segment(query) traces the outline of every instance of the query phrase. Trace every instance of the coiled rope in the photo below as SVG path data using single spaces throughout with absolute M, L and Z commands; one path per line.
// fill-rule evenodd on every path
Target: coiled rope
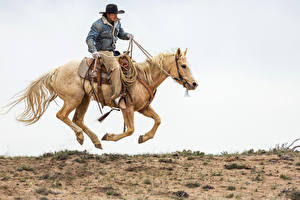
M 128 68 L 122 68 L 121 66 L 121 80 L 124 85 L 124 86 L 128 88 L 128 87 L 132 86 L 137 79 L 137 75 L 138 75 L 136 67 L 133 63 L 130 57 L 130 56 L 125 54 L 120 57 L 125 57 L 128 63 Z

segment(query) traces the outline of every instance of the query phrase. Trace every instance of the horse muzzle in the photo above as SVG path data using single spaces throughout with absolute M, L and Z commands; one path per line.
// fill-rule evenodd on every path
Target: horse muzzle
M 195 90 L 197 88 L 198 84 L 196 81 L 191 82 L 191 83 L 187 81 L 186 80 L 186 84 L 184 84 L 184 87 L 189 90 Z

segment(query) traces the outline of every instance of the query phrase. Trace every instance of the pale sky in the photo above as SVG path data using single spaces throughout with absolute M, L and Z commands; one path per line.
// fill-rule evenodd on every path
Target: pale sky
M 162 123 L 153 139 L 138 145 L 138 137 L 151 129 L 153 120 L 135 113 L 135 134 L 116 142 L 102 141 L 103 151 L 96 149 L 86 135 L 82 147 L 76 140 L 75 133 L 55 116 L 63 102 L 57 98 L 58 106 L 53 102 L 37 124 L 25 126 L 14 119 L 22 111 L 24 105 L 19 106 L 6 115 L 0 115 L 0 155 L 34 155 L 67 149 L 72 150 L 87 150 L 92 153 L 160 153 L 186 149 L 202 151 L 206 153 L 234 152 L 252 149 L 268 149 L 276 145 L 292 141 L 300 136 L 299 118 L 300 110 L 300 2 L 296 0 L 246 0 L 132 1 L 32 0 L 23 1 L 19 0 L 4 1 L 0 0 L 0 72 L 2 76 L 0 80 L 1 93 L 0 106 L 7 104 L 13 95 L 28 86 L 31 81 L 72 59 L 80 59 L 89 55 L 85 39 L 92 23 L 100 17 L 98 11 L 104 11 L 107 3 L 115 3 L 127 13 L 119 15 L 124 30 L 134 35 L 136 40 L 140 43 L 153 55 L 179 47 L 183 49 L 188 48 L 187 58 L 194 76 L 199 85 L 196 91 L 190 92 L 190 98 L 183 97 L 186 90 L 169 78 L 160 86 L 152 105 L 162 119 Z M 101 125 L 96 120 L 100 114 L 94 101 L 90 106 L 85 118 L 86 125 L 98 135 L 100 140 L 105 133 L 121 133 L 123 125 L 122 115 L 118 112 L 113 113 Z M 145 56 L 135 47 L 133 57 L 137 61 L 145 61 Z M 118 40 L 117 48 L 122 52 L 127 49 L 128 41 Z

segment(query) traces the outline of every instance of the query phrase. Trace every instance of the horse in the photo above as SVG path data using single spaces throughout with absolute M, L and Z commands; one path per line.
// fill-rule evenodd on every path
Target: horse
M 32 124 L 38 121 L 44 113 L 50 104 L 57 96 L 64 101 L 62 108 L 57 112 L 56 117 L 70 127 L 75 133 L 77 141 L 82 145 L 84 141 L 84 132 L 90 138 L 96 148 L 101 149 L 103 148 L 96 134 L 89 129 L 84 123 L 83 120 L 91 100 L 97 101 L 113 108 L 115 106 L 110 99 L 112 92 L 111 88 L 109 84 L 102 84 L 101 88 L 104 102 L 95 97 L 91 91 L 95 88 L 97 95 L 98 93 L 97 83 L 93 82 L 86 84 L 85 80 L 79 76 L 77 72 L 81 61 L 73 60 L 41 76 L 32 82 L 26 89 L 19 93 L 18 98 L 8 105 L 9 110 L 19 103 L 25 101 L 25 110 L 16 119 L 28 125 Z M 194 90 L 198 85 L 191 72 L 186 58 L 187 48 L 183 53 L 179 47 L 175 53 L 167 52 L 161 53 L 143 62 L 133 62 L 137 69 L 139 79 L 143 81 L 137 81 L 127 89 L 128 94 L 125 98 L 126 102 L 126 108 L 121 109 L 125 125 L 127 129 L 123 133 L 117 134 L 110 133 L 103 136 L 102 140 L 111 141 L 117 141 L 125 137 L 132 135 L 134 131 L 134 112 L 138 112 L 154 120 L 154 124 L 151 130 L 138 138 L 138 143 L 142 143 L 154 137 L 157 129 L 162 122 L 159 116 L 150 105 L 154 97 L 153 93 L 164 80 L 169 76 L 188 90 Z M 71 122 L 68 116 L 75 108 L 75 113 Z

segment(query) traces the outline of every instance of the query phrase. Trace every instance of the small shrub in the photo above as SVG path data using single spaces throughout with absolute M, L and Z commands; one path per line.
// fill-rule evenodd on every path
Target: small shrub
M 251 168 L 244 165 L 240 165 L 235 163 L 231 163 L 233 164 L 225 165 L 225 168 L 229 170 L 234 169 L 251 169 Z
M 58 182 L 56 182 L 56 183 L 52 185 L 56 188 L 62 188 L 62 183 Z
M 236 187 L 234 186 L 229 186 L 228 185 L 227 190 L 233 191 L 236 190 Z
M 50 194 L 49 193 L 49 190 L 48 190 L 44 187 L 40 188 L 39 187 L 36 191 L 37 194 L 46 195 Z
M 46 180 L 44 179 L 49 179 L 50 177 L 50 175 L 49 174 L 45 174 L 43 175 L 38 178 L 42 179 Z
M 117 189 L 112 188 L 114 187 L 108 186 L 106 187 L 102 187 L 101 186 L 100 191 L 106 193 L 106 195 L 112 196 L 119 197 L 122 195 L 115 190 Z
M 87 161 L 83 158 L 77 158 L 73 160 L 73 162 L 82 163 L 86 163 Z
M 189 196 L 189 194 L 184 191 L 176 191 L 178 192 L 174 193 L 177 197 L 181 197 L 188 198 Z
M 222 173 L 220 172 L 214 172 L 210 175 L 213 176 L 222 176 Z
M 187 183 L 185 186 L 189 188 L 193 188 L 200 187 L 200 184 L 197 182 L 193 183 Z
M 4 186 L 0 186 L 0 189 L 7 190 L 8 190 L 8 186 L 6 185 L 2 185 Z
M 285 195 L 287 199 L 295 200 L 299 200 L 300 198 L 300 191 L 295 188 L 291 188 L 289 189 L 285 189 L 280 192 L 279 196 Z
M 10 178 L 8 176 L 4 175 L 0 180 L 1 181 L 6 181 Z
M 151 183 L 152 182 L 148 179 L 145 179 L 144 182 L 144 184 L 150 185 Z
M 232 193 L 229 194 L 224 197 L 227 198 L 233 198 L 234 196 L 234 194 Z
M 105 155 L 109 161 L 114 161 L 119 160 L 123 158 L 126 158 L 127 156 L 127 155 L 113 154 L 105 154 Z
M 159 162 L 168 163 L 173 163 L 173 160 L 171 159 L 165 159 L 161 158 L 163 159 L 159 159 Z
M 174 169 L 174 167 L 163 167 L 159 169 L 170 171 L 173 171 Z
M 259 181 L 257 182 L 262 181 L 263 181 L 263 177 L 259 174 L 252 180 L 255 181 Z
M 292 200 L 299 200 L 300 198 L 300 191 L 298 191 L 292 190 L 294 191 L 290 191 L 286 196 Z
M 96 155 L 95 160 L 101 163 L 106 163 L 107 161 L 106 157 L 105 159 L 104 156 L 100 155 L 102 156 L 99 155 Z
M 104 170 L 100 170 L 102 171 L 99 171 L 99 174 L 103 176 L 107 174 L 108 173 Z
M 286 180 L 290 180 L 292 178 L 287 175 L 281 174 L 280 177 L 281 179 Z
M 61 162 L 58 166 L 58 168 L 62 170 L 67 164 L 65 162 Z
M 300 162 L 298 162 L 294 165 L 299 166 L 300 166 Z
M 70 152 L 62 151 L 60 152 L 58 152 L 54 154 L 52 158 L 58 160 L 67 160 L 68 159 L 70 154 L 68 153 Z
M 22 166 L 21 167 L 16 170 L 18 171 L 34 171 L 34 169 L 33 168 L 29 166 L 24 165 Z
M 189 156 L 188 155 L 187 160 L 194 160 L 196 158 L 192 156 Z
M 202 187 L 202 189 L 207 190 L 214 189 L 214 187 L 209 185 L 206 185 Z

